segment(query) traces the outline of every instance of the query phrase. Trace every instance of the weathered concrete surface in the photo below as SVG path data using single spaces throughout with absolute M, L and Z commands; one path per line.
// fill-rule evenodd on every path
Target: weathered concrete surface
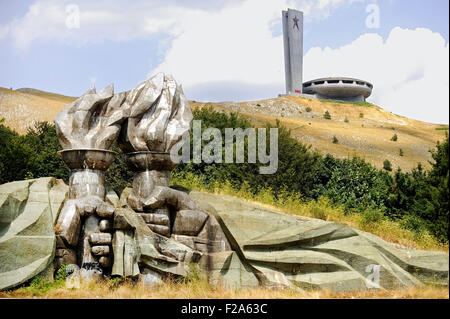
M 114 94 L 114 89 L 112 84 L 98 93 L 94 88 L 89 90 L 76 100 L 66 106 L 58 114 L 55 119 L 55 125 L 58 137 L 61 145 L 64 150 L 73 149 L 99 149 L 104 150 L 108 149 L 117 138 L 120 132 L 121 124 L 129 114 L 129 109 L 127 104 L 123 103 L 126 97 L 126 92 Z
M 199 234 L 208 218 L 208 214 L 204 212 L 197 210 L 181 210 L 178 211 L 174 222 L 173 231 L 174 234 L 182 235 L 195 236 Z
M 112 275 L 130 276 L 135 276 L 147 269 L 163 275 L 185 276 L 189 270 L 188 265 L 191 262 L 197 262 L 201 254 L 183 244 L 155 233 L 150 229 L 141 216 L 137 214 L 129 208 L 117 208 L 115 212 L 114 221 L 114 225 L 115 233 L 113 239 L 113 247 L 114 261 L 112 271 Z
M 432 282 L 446 285 L 448 281 L 449 260 L 447 253 L 409 249 L 385 241 L 371 234 L 356 230 L 344 224 L 290 215 L 259 205 L 243 201 L 233 197 L 195 192 L 191 192 L 190 197 L 196 201 L 199 207 L 209 212 L 213 210 L 234 250 L 248 270 L 257 276 L 261 283 L 268 286 L 310 288 L 327 288 L 337 291 L 367 289 L 371 284 L 372 265 L 380 265 L 379 284 L 381 289 L 391 289 L 419 285 L 424 282 Z M 214 271 L 220 267 L 214 266 Z
M 284 49 L 285 70 L 286 94 L 293 95 L 303 93 L 303 81 L 302 83 L 303 73 L 303 12 L 291 9 L 282 12 L 283 37 Z
M 207 254 L 203 255 L 199 263 L 200 267 L 207 273 L 209 283 L 213 285 L 221 285 L 224 287 L 233 289 L 244 288 L 249 288 L 256 287 L 260 285 L 258 278 L 252 271 L 252 269 L 242 263 L 237 253 L 229 250 L 230 251 L 225 251 Z
M 428 282 L 447 285 L 449 262 L 447 253 L 408 249 L 385 241 L 371 234 L 354 229 L 343 224 L 285 214 L 279 211 L 228 196 L 191 192 L 190 196 L 197 206 L 195 211 L 183 211 L 174 221 L 180 231 L 169 238 L 160 235 L 151 230 L 144 219 L 157 219 L 161 216 L 140 215 L 129 208 L 110 190 L 105 202 L 114 205 L 114 220 L 104 225 L 105 229 L 112 229 L 112 260 L 109 233 L 95 233 L 86 238 L 97 247 L 93 251 L 102 267 L 112 266 L 112 275 L 138 277 L 152 286 L 170 276 L 185 276 L 189 270 L 189 263 L 197 263 L 206 273 L 210 282 L 232 288 L 254 287 L 261 285 L 269 287 L 288 287 L 297 289 L 326 288 L 336 291 L 362 290 L 372 286 L 373 269 L 379 267 L 379 288 L 384 289 L 407 287 Z M 39 274 L 50 274 L 55 253 L 66 263 L 75 263 L 75 251 L 61 247 L 54 235 L 54 222 L 67 201 L 68 187 L 62 182 L 49 177 L 0 185 L 0 289 L 7 289 L 18 285 Z M 201 230 L 196 226 L 202 224 Z
M 67 196 L 68 188 L 63 182 L 50 177 L 7 183 L 0 186 L 0 290 L 10 288 L 25 282 L 48 268 L 52 263 L 55 252 L 56 242 L 54 230 L 54 223 L 62 207 L 64 200 Z
M 322 99 L 335 99 L 349 101 L 366 101 L 364 100 L 372 94 L 373 85 L 365 81 L 359 79 L 342 77 L 329 77 L 327 78 L 322 78 L 313 80 L 303 83 L 304 93 L 313 95 L 317 98 Z
M 180 141 L 184 133 L 188 131 L 190 127 L 190 123 L 193 117 L 188 101 L 185 97 L 182 89 L 171 75 L 166 75 L 162 73 L 158 73 L 146 81 L 126 93 L 126 98 L 124 102 L 125 108 L 130 110 L 126 122 L 123 126 L 118 140 L 119 145 L 125 153 L 147 151 L 170 152 L 173 145 Z

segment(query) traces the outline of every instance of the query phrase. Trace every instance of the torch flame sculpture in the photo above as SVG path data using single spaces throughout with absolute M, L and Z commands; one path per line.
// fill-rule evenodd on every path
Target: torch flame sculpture
M 134 210 L 140 213 L 153 231 L 165 236 L 170 237 L 170 211 L 168 205 L 174 206 L 176 210 L 185 209 L 196 209 L 194 202 L 184 193 L 169 188 L 170 172 L 177 165 L 170 159 L 170 149 L 182 139 L 183 135 L 189 131 L 191 122 L 193 117 L 188 103 L 180 87 L 175 81 L 172 76 L 159 73 L 129 92 L 125 103 L 130 107 L 130 115 L 123 127 L 119 139 L 119 145 L 126 154 L 128 168 L 135 172 L 132 191 L 128 198 L 128 204 Z
M 59 152 L 63 160 L 71 170 L 69 182 L 69 197 L 63 208 L 56 224 L 57 246 L 56 256 L 57 263 L 77 263 L 87 270 L 102 271 L 99 265 L 106 269 L 110 264 L 111 224 L 114 208 L 105 202 L 104 174 L 114 159 L 115 153 L 107 150 L 120 134 L 121 124 L 129 114 L 123 102 L 127 93 L 121 93 L 114 95 L 112 84 L 100 92 L 91 89 L 75 101 L 66 106 L 56 117 L 55 124 L 59 140 L 63 150 Z
M 130 91 L 114 94 L 112 85 L 98 93 L 91 89 L 78 99 L 64 108 L 57 116 L 55 121 L 58 137 L 63 148 L 60 153 L 63 160 L 71 170 L 69 185 L 69 196 L 58 218 L 56 226 L 57 243 L 56 264 L 69 264 L 78 263 L 83 269 L 88 278 L 111 267 L 111 246 L 113 239 L 113 226 L 118 230 L 114 215 L 115 207 L 105 202 L 105 189 L 104 184 L 105 172 L 114 160 L 115 153 L 107 150 L 115 140 L 125 153 L 127 166 L 135 173 L 132 190 L 127 199 L 128 206 L 143 219 L 150 229 L 159 236 L 169 237 L 198 252 L 224 251 L 230 247 L 215 218 L 200 210 L 192 199 L 186 193 L 170 188 L 170 173 L 176 166 L 171 157 L 171 149 L 188 133 L 193 116 L 190 108 L 181 88 L 171 76 L 160 73 Z M 114 247 L 120 251 L 119 244 Z

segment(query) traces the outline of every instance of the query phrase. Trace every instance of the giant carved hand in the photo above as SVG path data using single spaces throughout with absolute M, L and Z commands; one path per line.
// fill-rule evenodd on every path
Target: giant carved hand
M 75 263 L 88 267 L 108 266 L 110 262 L 110 253 L 111 235 L 109 231 L 114 210 L 112 206 L 104 202 L 105 194 L 104 180 L 106 171 L 114 159 L 114 153 L 107 150 L 118 137 L 122 123 L 129 116 L 129 107 L 124 103 L 127 92 L 114 94 L 112 85 L 97 93 L 94 88 L 88 91 L 75 101 L 67 105 L 56 117 L 55 124 L 59 140 L 63 149 L 60 153 L 64 162 L 72 169 L 69 181 L 69 198 L 61 212 L 56 226 L 57 244 L 57 263 Z
M 176 164 L 172 162 L 169 154 L 173 146 L 180 141 L 189 130 L 192 117 L 192 112 L 180 86 L 176 83 L 172 76 L 159 73 L 129 92 L 125 102 L 130 110 L 130 115 L 123 127 L 119 137 L 119 145 L 126 154 L 128 167 L 135 172 L 132 191 L 128 198 L 128 204 L 135 211 L 141 214 L 152 230 L 166 236 L 170 236 L 170 210 L 177 209 L 187 202 L 183 193 L 178 193 L 168 188 L 169 184 L 170 172 Z M 151 202 L 156 199 L 158 203 Z

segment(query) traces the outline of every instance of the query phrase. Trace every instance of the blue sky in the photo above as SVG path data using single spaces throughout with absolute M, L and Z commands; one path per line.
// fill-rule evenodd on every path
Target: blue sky
M 374 83 L 374 92 L 369 100 L 395 113 L 427 121 L 448 123 L 448 84 L 449 0 L 383 0 L 375 1 L 353 0 L 279 0 L 161 1 L 108 1 L 62 1 L 54 0 L 12 1 L 0 0 L 0 86 L 14 88 L 29 87 L 78 97 L 93 84 L 100 89 L 113 82 L 117 91 L 128 90 L 154 73 L 160 71 L 172 73 L 183 86 L 186 96 L 190 99 L 207 101 L 248 100 L 274 97 L 284 91 L 284 73 L 281 31 L 281 10 L 289 7 L 305 11 L 304 38 L 304 80 L 328 75 L 357 76 Z M 365 8 L 374 3 L 379 10 L 379 28 L 369 28 L 365 22 L 369 14 Z M 79 10 L 79 28 L 67 27 L 67 20 L 72 11 L 66 11 L 69 4 L 75 4 Z M 438 81 L 439 94 L 430 101 L 430 91 Z M 423 103 L 433 103 L 423 111 Z

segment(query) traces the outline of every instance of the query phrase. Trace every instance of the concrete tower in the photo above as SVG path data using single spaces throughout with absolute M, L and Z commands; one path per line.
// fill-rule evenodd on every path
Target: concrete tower
M 286 11 L 282 11 L 283 37 L 284 46 L 285 68 L 286 95 L 292 95 L 303 93 L 303 84 L 302 80 L 303 64 L 303 12 L 297 10 L 289 9 Z

